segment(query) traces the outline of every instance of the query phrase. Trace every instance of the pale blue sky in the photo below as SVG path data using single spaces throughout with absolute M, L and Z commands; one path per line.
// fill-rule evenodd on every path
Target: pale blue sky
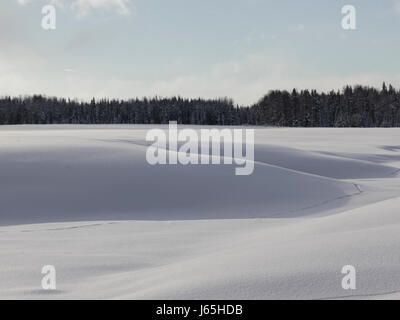
M 238 104 L 251 104 L 271 89 L 314 88 L 321 90 L 337 89 L 346 84 L 360 84 L 378 86 L 384 81 L 400 86 L 399 58 L 400 54 L 400 1 L 386 0 L 201 0 L 1 0 L 0 8 L 0 94 L 26 94 L 39 93 L 88 99 L 93 96 L 123 98 L 159 95 L 163 96 L 180 95 L 186 97 L 233 97 Z M 55 31 L 46 31 L 41 28 L 41 8 L 50 2 L 57 5 L 57 27 Z M 346 31 L 341 28 L 341 7 L 347 4 L 353 4 L 357 10 L 357 31 Z

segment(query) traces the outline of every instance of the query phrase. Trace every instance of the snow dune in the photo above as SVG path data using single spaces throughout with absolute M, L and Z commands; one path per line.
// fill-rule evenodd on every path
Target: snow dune
M 253 176 L 235 176 L 232 165 L 188 166 L 149 166 L 145 159 L 146 146 L 145 135 L 150 126 L 0 126 L 0 273 L 0 298 L 35 298 L 166 299 L 170 298 L 219 299 L 295 298 L 299 299 L 360 298 L 397 298 L 400 291 L 400 183 L 398 176 L 400 165 L 400 129 L 292 129 L 256 128 L 255 170 Z M 41 267 L 49 264 L 57 268 L 57 291 L 49 293 L 40 289 Z M 357 290 L 348 292 L 341 288 L 341 268 L 350 263 L 358 270 Z

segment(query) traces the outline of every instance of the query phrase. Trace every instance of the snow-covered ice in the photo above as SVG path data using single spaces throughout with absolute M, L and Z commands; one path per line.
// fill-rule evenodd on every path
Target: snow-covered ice
M 154 126 L 78 126 L 0 126 L 0 298 L 45 299 L 97 298 L 104 299 L 330 299 L 338 298 L 400 299 L 400 129 L 339 129 L 255 128 L 255 170 L 252 176 L 236 176 L 231 165 L 185 166 L 180 165 L 150 166 L 146 161 L 146 131 Z M 57 272 L 57 291 L 41 290 L 41 270 L 43 265 L 55 265 Z M 344 265 L 354 265 L 357 271 L 357 289 L 348 291 L 341 287 Z

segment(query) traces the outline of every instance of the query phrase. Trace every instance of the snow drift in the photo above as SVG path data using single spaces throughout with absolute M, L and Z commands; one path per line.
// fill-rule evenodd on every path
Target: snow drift
M 237 177 L 231 165 L 185 166 L 180 165 L 150 166 L 145 159 L 146 146 L 145 135 L 150 126 L 7 126 L 0 128 L 0 296 L 6 298 L 195 298 L 213 299 L 238 298 L 295 298 L 396 297 L 400 287 L 400 219 L 398 211 L 400 192 L 398 173 L 400 165 L 400 130 L 394 129 L 256 129 L 255 169 L 253 176 Z M 49 294 L 40 289 L 41 267 L 47 264 L 56 265 L 58 277 L 58 290 Z M 360 275 L 359 286 L 355 292 L 346 292 L 341 287 L 341 268 L 347 264 L 355 265 Z

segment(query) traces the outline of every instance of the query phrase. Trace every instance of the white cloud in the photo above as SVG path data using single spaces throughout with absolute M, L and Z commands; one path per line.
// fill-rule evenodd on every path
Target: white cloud
M 88 14 L 91 10 L 95 9 L 99 9 L 112 10 L 122 15 L 126 15 L 130 13 L 129 4 L 130 6 L 130 0 L 75 0 L 70 6 L 72 10 L 76 12 L 81 16 Z
M 121 15 L 128 15 L 131 10 L 131 0 L 51 0 L 50 3 L 58 7 L 63 8 L 68 8 L 74 12 L 79 16 L 83 16 L 87 15 L 90 11 L 95 10 L 101 10 L 114 11 Z M 30 3 L 34 0 L 17 0 L 18 4 L 25 5 Z

